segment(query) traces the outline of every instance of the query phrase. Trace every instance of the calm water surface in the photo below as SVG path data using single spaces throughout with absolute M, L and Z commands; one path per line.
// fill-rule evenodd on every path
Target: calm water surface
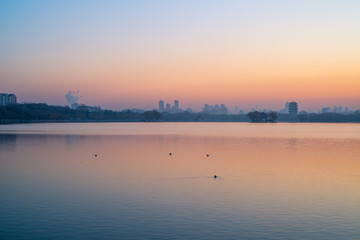
M 360 239 L 360 124 L 285 124 L 208 123 L 55 123 L 48 124 L 0 125 L 0 239 Z

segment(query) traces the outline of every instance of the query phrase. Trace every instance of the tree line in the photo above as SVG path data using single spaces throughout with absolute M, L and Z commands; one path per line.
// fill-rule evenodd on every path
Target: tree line
M 299 122 L 360 122 L 360 111 L 356 111 L 350 114 L 328 113 L 315 114 L 315 113 L 306 114 L 302 114 L 298 115 Z
M 33 120 L 44 121 L 48 120 L 53 121 L 88 121 L 127 121 L 131 122 L 136 121 L 156 121 L 162 117 L 161 113 L 160 113 L 155 110 L 142 113 L 133 112 L 129 110 L 121 111 L 103 110 L 100 108 L 89 108 L 85 106 L 80 106 L 76 109 L 72 109 L 67 106 L 54 106 L 41 103 L 31 103 L 29 104 L 18 104 L 3 106 L 0 107 L 0 119 L 15 120 Z
M 17 104 L 4 106 L 0 106 L 0 123 L 39 121 L 112 121 L 135 122 L 153 122 L 157 121 L 168 122 L 247 122 L 249 121 L 258 123 L 269 122 L 356 122 L 360 122 L 360 111 L 349 114 L 328 113 L 316 114 L 315 113 L 294 115 L 286 114 L 278 114 L 275 112 L 269 112 L 269 113 L 254 111 L 247 114 L 227 114 L 217 115 L 205 113 L 196 113 L 184 112 L 171 114 L 166 112 L 161 113 L 156 110 L 146 111 L 142 113 L 126 110 L 120 111 L 104 110 L 99 107 L 94 107 L 80 106 L 75 109 L 65 106 L 54 106 L 43 103 L 33 103 L 29 104 Z
M 275 112 L 266 113 L 264 112 L 253 111 L 248 113 L 247 116 L 250 120 L 252 122 L 276 122 L 278 118 L 277 113 Z

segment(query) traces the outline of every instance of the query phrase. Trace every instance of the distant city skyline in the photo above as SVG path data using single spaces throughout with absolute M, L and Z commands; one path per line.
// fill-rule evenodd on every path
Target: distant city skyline
M 237 105 L 233 110 L 229 110 L 225 104 L 221 104 L 209 105 L 206 102 L 201 110 L 195 110 L 189 107 L 185 109 L 180 108 L 180 100 L 175 99 L 172 106 L 170 103 L 167 103 L 163 100 L 159 100 L 158 105 L 158 109 L 154 108 L 150 109 L 146 109 L 133 107 L 129 107 L 120 110 L 125 111 L 129 110 L 136 113 L 143 113 L 149 110 L 156 110 L 162 113 L 166 112 L 172 114 L 181 113 L 186 111 L 190 113 L 205 113 L 214 115 L 241 114 L 245 114 L 252 111 L 264 112 L 269 113 L 274 112 L 282 114 L 287 114 L 294 115 L 308 113 L 333 113 L 350 114 L 356 111 L 360 111 L 360 109 L 349 109 L 348 106 L 342 106 L 324 107 L 315 111 L 311 110 L 306 111 L 304 110 L 299 110 L 298 102 L 292 101 L 286 101 L 282 109 L 268 109 L 262 108 L 258 105 L 255 106 L 255 108 L 247 109 L 240 109 Z M 81 98 L 78 91 L 73 91 L 69 90 L 65 95 L 65 97 L 69 107 L 73 109 L 76 109 L 80 107 L 84 108 L 84 107 L 90 111 L 96 111 L 101 109 L 100 105 L 92 106 L 86 105 L 85 103 L 79 102 Z M 17 100 L 17 96 L 13 93 L 0 93 L 0 106 L 5 106 L 20 103 Z
M 323 106 L 317 109 L 308 109 L 308 110 L 298 107 L 298 103 L 293 101 L 286 101 L 282 108 L 277 109 L 269 108 L 265 108 L 257 104 L 251 108 L 239 108 L 239 104 L 230 109 L 224 104 L 216 104 L 212 105 L 204 103 L 202 107 L 198 109 L 191 108 L 190 106 L 184 106 L 184 109 L 180 108 L 180 100 L 175 99 L 172 106 L 171 103 L 159 99 L 157 107 L 152 107 L 148 108 L 138 107 L 131 105 L 121 108 L 109 108 L 102 106 L 98 104 L 90 105 L 84 102 L 78 101 L 82 98 L 79 91 L 73 91 L 69 90 L 64 96 L 66 100 L 67 104 L 54 104 L 57 105 L 66 105 L 74 109 L 82 105 L 84 105 L 90 108 L 97 107 L 101 107 L 105 109 L 116 110 L 122 110 L 129 109 L 135 112 L 142 112 L 148 110 L 158 110 L 159 112 L 163 112 L 174 113 L 186 111 L 193 112 L 206 112 L 214 114 L 232 114 L 245 113 L 251 111 L 273 111 L 281 113 L 289 113 L 289 109 L 294 109 L 296 107 L 296 112 L 319 113 L 327 113 L 331 112 L 338 113 L 343 113 L 360 110 L 360 108 L 351 109 L 347 106 L 336 105 L 332 106 Z M 1 97 L 0 105 L 4 105 L 18 103 L 38 103 L 40 102 L 18 102 L 17 97 L 14 93 L 0 93 Z M 52 104 L 46 101 L 40 103 Z M 292 110 L 293 113 L 295 110 Z
M 159 98 L 170 104 L 175 99 L 180 100 L 182 109 L 189 107 L 198 112 L 205 105 L 225 104 L 230 112 L 235 109 L 250 110 L 254 108 L 281 110 L 286 100 L 299 102 L 299 111 L 314 111 L 341 106 L 350 110 L 360 109 L 360 13 L 360 1 L 354 0 L 335 1 L 329 0 L 307 1 L 293 0 L 216 1 L 212 0 L 194 1 L 81 1 L 20 1 L 0 1 L 0 92 L 16 93 L 19 102 L 44 102 L 54 105 L 68 105 L 63 93 L 79 90 L 82 103 L 91 106 L 100 106 L 107 109 L 119 110 L 127 108 L 157 109 Z

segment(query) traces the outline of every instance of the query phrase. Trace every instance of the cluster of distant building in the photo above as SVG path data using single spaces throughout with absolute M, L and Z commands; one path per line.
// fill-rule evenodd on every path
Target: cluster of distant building
M 298 112 L 298 106 L 297 102 L 294 101 L 290 102 L 287 101 L 285 104 L 284 108 L 279 110 L 278 113 L 287 114 L 297 114 Z
M 294 115 L 298 114 L 298 103 L 294 101 L 290 102 L 287 101 L 285 104 L 284 108 L 279 111 L 278 113 L 289 114 Z
M 348 114 L 353 112 L 351 111 L 350 111 L 348 107 L 336 106 L 332 107 L 325 107 L 318 110 L 317 113 L 333 113 Z M 280 109 L 279 113 L 283 113 L 288 114 L 286 113 L 293 114 L 297 114 L 298 112 L 297 102 L 286 102 L 285 105 L 284 109 Z M 300 111 L 299 114 L 303 114 L 312 113 L 310 109 L 308 112 L 304 111 Z
M 225 104 L 217 104 L 213 105 L 205 104 L 200 113 L 212 114 L 216 115 L 237 114 L 244 114 L 249 111 L 240 110 L 237 106 L 234 111 L 230 111 Z M 308 112 L 304 111 L 299 111 L 298 103 L 294 101 L 287 101 L 284 106 L 285 107 L 276 112 L 282 114 L 288 114 L 292 115 L 312 113 L 310 110 Z M 160 112 L 177 113 L 185 111 L 179 107 L 179 100 L 175 100 L 172 107 L 170 103 L 166 103 L 162 100 L 160 100 L 158 110 Z M 326 107 L 321 109 L 316 112 L 318 113 L 334 113 L 347 114 L 352 113 L 347 107 L 337 106 L 331 107 Z M 250 110 L 249 112 L 255 111 L 264 112 L 268 113 L 274 111 L 265 109 L 261 110 L 257 107 Z M 186 111 L 193 112 L 191 108 L 187 108 Z
M 10 94 L 6 93 L 0 93 L 0 106 L 4 106 L 12 104 L 16 104 L 17 102 L 17 98 L 15 94 L 11 93 Z
M 165 112 L 170 113 L 177 113 L 184 112 L 184 110 L 179 107 L 179 100 L 174 100 L 174 103 L 172 107 L 170 103 L 166 103 L 162 100 L 160 100 L 158 109 L 161 113 Z M 217 104 L 213 106 L 209 105 L 210 104 L 205 104 L 202 110 L 202 113 L 214 114 L 218 115 L 223 114 L 229 114 L 229 112 L 227 108 L 224 104 L 221 104 L 220 106 Z M 186 111 L 189 112 L 193 112 L 191 108 L 187 108 Z
M 216 104 L 214 105 L 204 104 L 204 106 L 201 112 L 201 113 L 217 115 L 225 115 L 230 114 L 230 112 L 226 106 L 225 104 Z M 183 112 L 183 111 L 179 106 L 179 100 L 174 100 L 174 104 L 172 107 L 170 103 L 166 103 L 162 100 L 159 101 L 159 106 L 158 108 L 159 112 L 176 113 Z M 294 115 L 298 114 L 298 106 L 297 102 L 292 101 L 294 102 L 286 102 L 285 107 L 285 109 L 280 110 L 279 113 L 284 113 Z M 239 110 L 236 106 L 234 114 L 244 114 L 245 112 L 241 110 Z M 191 112 L 193 111 L 189 108 L 185 111 Z M 252 109 L 252 111 L 256 111 L 256 109 Z M 270 109 L 269 112 L 271 112 Z
M 180 108 L 179 107 L 179 102 L 178 100 L 174 100 L 174 103 L 172 107 L 170 103 L 166 103 L 166 106 L 165 103 L 163 100 L 160 100 L 159 103 L 159 112 L 160 112 L 177 113 L 182 112 L 184 111 Z
M 205 104 L 202 110 L 203 113 L 219 115 L 222 114 L 229 114 L 228 108 L 224 105 L 226 104 L 221 104 L 220 106 L 217 104 L 213 106 L 206 104 Z
M 321 113 L 331 113 L 329 112 L 336 113 L 348 113 L 349 111 L 348 107 L 345 107 L 344 110 L 342 106 L 334 106 L 331 110 L 331 107 L 326 107 L 321 109 Z

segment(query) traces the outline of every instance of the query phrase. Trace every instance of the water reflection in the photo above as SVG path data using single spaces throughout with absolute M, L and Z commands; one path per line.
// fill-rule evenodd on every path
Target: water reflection
M 360 198 L 360 161 L 360 139 L 241 137 L 162 135 L 146 135 L 100 136 L 12 134 L 0 137 L 0 184 L 2 213 L 0 217 L 0 239 L 63 239 L 70 238 L 97 239 L 101 238 L 132 239 L 246 239 L 352 239 L 359 237 L 360 213 L 358 202 Z M 16 146 L 16 150 L 3 147 L 7 145 Z M 215 174 L 220 177 L 214 179 Z
M 11 151 L 15 150 L 16 146 L 17 136 L 16 134 L 0 134 L 0 151 Z
M 77 144 L 78 142 L 79 144 L 79 138 L 81 137 L 72 135 L 67 135 L 65 136 L 66 144 L 70 147 L 71 147 Z

